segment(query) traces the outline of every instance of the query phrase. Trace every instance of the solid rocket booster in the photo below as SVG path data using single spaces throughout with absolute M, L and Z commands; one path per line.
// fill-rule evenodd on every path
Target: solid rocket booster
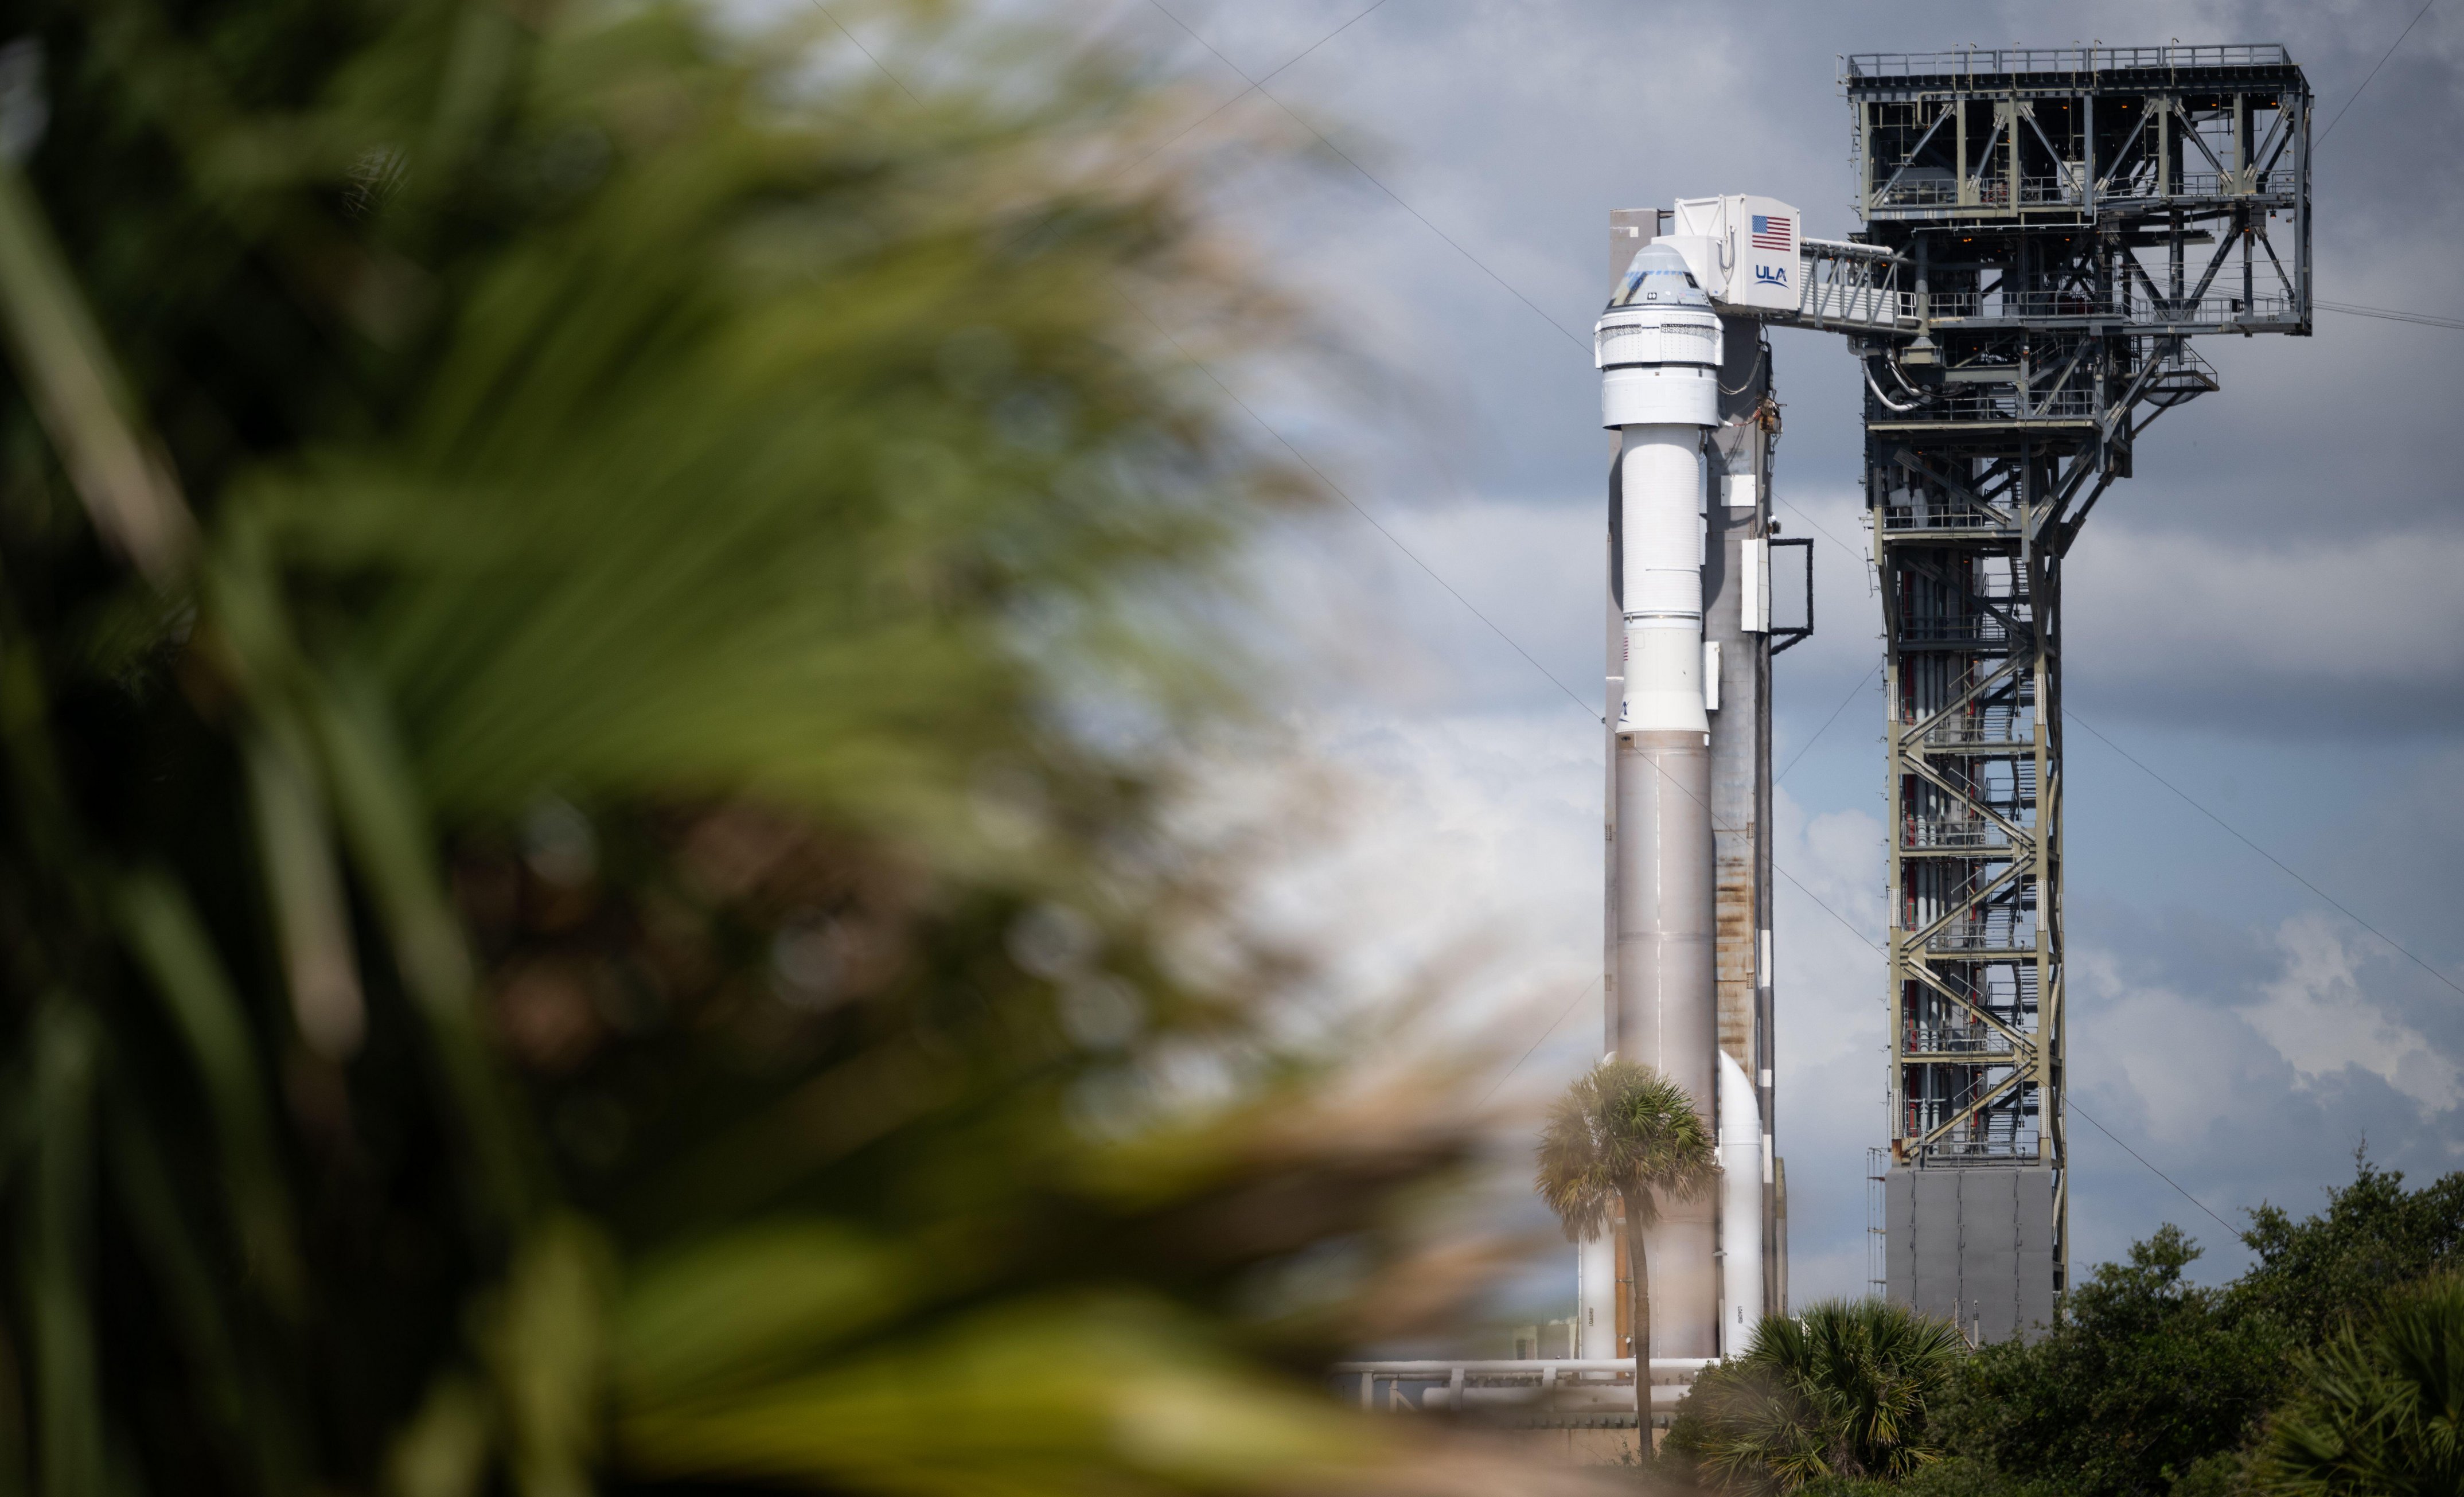
M 1656 242 L 1639 253 L 1595 330 L 1595 363 L 1603 372 L 1603 425 L 1620 432 L 1621 547 L 1617 570 L 1624 636 L 1623 690 L 1617 722 L 1616 959 L 1618 1054 L 1663 1072 L 1686 1090 L 1706 1121 L 1718 1120 L 1713 840 L 1703 621 L 1707 492 L 1704 447 L 1706 430 L 1717 426 L 1721 319 L 1675 249 Z M 1707 1196 L 1695 1201 L 1664 1203 L 1657 1226 L 1645 1234 L 1656 1357 L 1720 1355 L 1722 1293 L 1714 1238 L 1715 1202 Z
M 1722 1166 L 1720 1237 L 1723 1289 L 1720 1326 L 1721 1354 L 1734 1357 L 1749 1349 L 1761 1315 L 1763 1303 L 1763 1133 L 1759 1106 L 1746 1070 L 1725 1050 L 1718 1055 L 1719 1084 L 1718 1148 Z

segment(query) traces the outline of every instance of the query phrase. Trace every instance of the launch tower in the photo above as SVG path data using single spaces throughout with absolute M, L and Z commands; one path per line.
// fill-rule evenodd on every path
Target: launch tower
M 1884 1190 L 1889 1295 L 1991 1340 L 2050 1323 L 2068 1260 L 2062 809 L 2061 585 L 2064 556 L 2102 493 L 2131 472 L 2135 441 L 2157 415 L 2218 386 L 2192 336 L 2310 332 L 2309 89 L 2280 45 L 2173 46 L 1852 55 L 1844 67 L 1866 244 L 1889 253 L 1893 319 L 1850 336 L 1864 370 L 1866 517 L 1885 624 L 1890 1163 Z

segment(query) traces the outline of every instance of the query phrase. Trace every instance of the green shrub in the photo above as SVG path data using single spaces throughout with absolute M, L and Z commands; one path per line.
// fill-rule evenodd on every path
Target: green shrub
M 1705 1372 L 1681 1405 L 1662 1448 L 1671 1459 L 1690 1465 L 1703 1485 L 1734 1491 L 1790 1493 L 1829 1478 L 1904 1478 L 1937 1458 L 1940 1446 L 1928 1425 L 1928 1403 L 1953 1376 L 1965 1346 L 1955 1328 L 1881 1300 L 1817 1302 L 1796 1317 L 1766 1316 L 1745 1356 Z
M 2453 1275 L 2393 1293 L 2384 1312 L 2365 1327 L 2346 1326 L 2300 1359 L 2297 1391 L 2273 1419 L 2250 1471 L 2255 1488 L 2273 1497 L 2436 1497 L 2464 1491 L 2464 1275 Z
M 2128 1263 L 2104 1265 L 2070 1295 L 2061 1323 L 2036 1342 L 2012 1341 L 1985 1346 L 1970 1359 L 1941 1411 L 1948 1444 L 1999 1469 L 2057 1478 L 2084 1497 L 2162 1497 L 2201 1460 L 2243 1444 L 2281 1388 L 2292 1340 L 2267 1317 L 2235 1315 L 2222 1291 L 2200 1288 L 2183 1278 L 2199 1250 L 2170 1224 L 2132 1249 Z

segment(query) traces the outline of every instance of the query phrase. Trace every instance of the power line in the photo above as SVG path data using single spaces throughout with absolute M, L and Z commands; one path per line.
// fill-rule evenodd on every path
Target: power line
M 2464 319 L 2409 311 L 2333 302 L 2314 298 L 2313 305 L 2319 309 L 2342 314 L 2419 324 L 2455 330 L 2464 330 Z
M 1415 554 L 1402 544 L 1391 532 L 1389 531 L 1364 509 L 1355 502 L 1351 496 L 1325 475 L 1323 472 L 1277 430 L 1257 414 L 1252 408 L 1236 394 L 1224 383 L 1215 375 L 1211 369 L 1199 363 L 1183 349 L 1184 357 L 1189 357 L 1221 389 L 1248 414 L 1250 414 L 1253 420 L 1256 420 L 1264 428 L 1296 458 L 1320 477 L 1321 481 L 1327 482 L 1328 487 L 1391 541 L 1442 587 L 1475 614 L 1490 629 L 1495 632 L 1535 668 L 1534 669 L 1539 670 L 1546 676 L 1560 689 L 1572 700 L 1585 712 L 1586 715 L 1595 716 L 1596 720 L 1606 721 L 1591 713 L 1591 710 L 1572 692 L 1571 689 L 1568 688 L 1525 649 L 1493 623 L 1438 573 Z M 1568 338 L 1570 341 L 1574 341 L 1578 346 L 1585 346 L 1584 341 L 1548 315 L 1544 310 L 1541 309 L 1520 291 L 1464 248 L 1397 193 L 1347 153 L 1337 146 L 1322 133 L 1297 114 L 1262 85 L 1258 80 L 1249 80 L 1254 89 L 1271 100 L 1297 123 L 1307 129 L 1330 149 L 1359 172 L 1361 175 L 1453 248 L 1475 267 L 1476 267 L 1540 317 L 1553 328 Z M 1879 955 L 1887 956 L 1881 947 L 1878 946 L 1860 930 L 1839 912 L 1832 907 L 1775 859 L 1772 860 L 1772 869 L 1785 878 L 1802 893 L 1837 922 L 1848 931 Z M 2117 1144 L 2117 1146 L 2121 1147 L 2135 1159 L 2200 1208 L 2229 1231 L 2233 1229 L 2163 1171 L 2159 1170 L 2074 1103 L 2069 1104 L 2071 1109 Z M 1519 1070 L 1520 1067 L 1527 1061 L 1532 1053 L 1535 1053 L 1540 1045 L 1562 1024 L 1576 1004 L 1591 992 L 1597 980 L 1593 984 L 1588 984 L 1569 1004 L 1548 1030 L 1544 1031 L 1516 1062 L 1480 1100 L 1483 1105 L 1493 1095 L 1495 1091 L 1505 1084 L 1506 1080 L 1510 1079 L 1512 1074 Z M 1208 51 L 1246 80 L 1249 77 L 1226 56 L 1162 5 L 1161 0 L 1150 0 L 1154 7 L 1171 19 Z M 1793 504 L 1786 505 L 1793 513 L 1827 538 L 1830 539 L 1844 549 L 1849 549 L 1817 521 Z M 1849 701 L 1864 689 L 1865 681 L 1860 681 L 1855 691 L 1852 691 L 1848 698 L 1843 699 L 1838 708 L 1836 708 L 1831 719 L 1827 719 L 1822 730 L 1817 730 L 1817 734 L 1815 736 L 1817 739 L 1845 708 Z M 1700 799 L 1693 796 L 1692 792 L 1670 777 L 1664 771 L 1660 771 L 1663 780 L 1688 796 L 1689 799 Z M 1796 757 L 1791 760 L 1788 769 L 1793 769 L 1805 751 L 1801 749 Z M 1878 664 L 1874 671 L 1869 671 L 1866 680 L 1871 680 L 1874 673 L 1881 669 Z M 2402 319 L 2414 321 L 2415 318 L 2402 317 Z M 1810 749 L 1814 740 L 1810 739 L 1806 747 Z M 1179 345 L 1177 340 L 1172 340 L 1177 348 Z M 1783 769 L 1782 779 L 1788 771 Z M 2423 7 L 2426 13 L 2428 6 Z M 2335 308 L 2334 310 L 2343 310 L 2343 308 Z M 1153 322 L 1152 317 L 1149 317 L 1150 322 Z M 1170 336 L 1168 333 L 1165 334 L 1168 340 Z M 2366 312 L 2364 315 L 2372 315 Z M 1733 832 L 1733 828 L 1727 829 Z M 1161 331 L 1158 323 L 1158 330 Z M 2090 729 L 2091 732 L 2094 732 L 2092 728 Z M 2399 42 L 2401 41 L 2401 37 L 2399 37 Z M 2387 314 L 2379 314 L 2379 315 L 2387 315 Z
M 1131 169 L 1174 144 L 1252 93 L 1261 91 L 1264 84 L 1297 63 L 1383 6 L 1388 0 L 1375 1 L 1293 57 L 1265 75 L 1260 79 L 1250 82 L 1246 88 L 1223 101 L 1123 170 Z M 1163 12 L 1185 30 L 1189 29 L 1168 11 Z M 1209 53 L 1214 53 L 1214 49 L 1208 46 Z M 1221 53 L 1214 54 L 1221 59 Z M 1235 73 L 1241 72 L 1236 66 Z
M 1554 1033 L 1581 1002 L 1602 980 L 1595 976 L 1569 1003 L 1549 1028 L 1545 1030 L 1521 1056 L 1474 1105 L 1475 1112 L 1488 1101 L 1496 1092 L 1531 1056 L 1543 1043 Z
M 2070 709 L 2063 710 L 2065 720 L 2079 726 L 2142 771 L 2298 883 L 2450 989 L 2464 997 L 2464 988 L 2344 905 L 2140 760 L 2123 748 Z
M 1403 198 L 1264 86 L 1264 80 L 1250 79 L 1248 75 L 1158 0 L 1149 0 L 1152 5 L 1265 97 L 1396 203 L 1563 336 L 1588 350 L 1590 341 L 1560 323 Z
M 2089 1123 L 2132 1157 L 2233 1235 L 2237 1242 L 2243 1234 L 2163 1171 L 2155 1166 L 2074 1102 L 2066 1099 L 2068 1110 Z
M 893 74 L 882 62 L 858 37 L 842 23 L 822 0 L 814 0 L 815 6 L 847 40 L 913 103 L 920 103 L 915 95 Z
M 1185 360 L 1206 376 L 1223 394 L 1237 405 L 1293 456 L 1312 473 L 1328 489 L 1338 496 L 1363 519 L 1393 544 L 1400 552 L 1452 596 L 1519 655 L 1554 685 L 1588 716 L 1592 717 L 1595 721 L 1605 722 L 1605 717 L 1595 713 L 1570 688 L 1544 666 L 1512 637 L 1508 634 L 1451 583 L 1406 545 L 1374 516 L 1350 495 L 1341 486 L 1337 484 L 1321 469 L 1244 401 L 1210 368 L 1192 355 L 1184 346 L 1157 322 L 1134 298 L 1130 297 L 1115 285 L 1115 289 L 1150 324 L 1180 352 Z M 913 100 L 914 97 L 897 77 L 857 38 L 835 17 L 820 0 L 815 0 L 816 9 L 821 11 L 867 57 L 869 62 Z M 1355 14 L 1352 19 L 1336 29 L 1268 75 L 1268 79 L 1284 71 L 1309 55 L 1386 3 L 1386 0 L 1376 0 L 1371 6 Z M 1233 67 L 1235 72 L 1247 79 L 1247 75 L 1232 63 L 1210 44 L 1176 17 L 1156 0 L 1155 8 L 1173 20 L 1221 60 Z M 1250 87 L 1264 93 L 1263 80 L 1251 80 Z M 1185 136 L 1189 130 L 1198 127 L 1195 123 L 1180 133 Z M 1297 114 L 1291 117 L 1306 127 L 1306 121 L 1300 121 Z M 1220 106 L 1216 113 L 1220 113 L 1221 107 L 1227 107 L 1231 100 L 1227 100 L 1225 106 Z M 1279 107 L 1283 107 L 1280 100 L 1276 100 Z M 1328 142 L 1330 148 L 1333 148 L 1331 142 Z M 1353 163 L 1355 169 L 1359 169 L 1356 163 Z M 1363 169 L 1363 176 L 1370 175 Z M 1320 134 L 1319 139 L 1324 142 L 1324 137 Z M 1204 123 L 1203 119 L 1196 123 Z M 1285 113 L 1291 114 L 1287 107 Z M 1205 118 L 1213 118 L 1211 114 Z M 1501 279 L 1500 284 L 1506 284 Z M 1265 97 L 1273 98 L 1270 94 Z M 1347 156 L 1346 161 L 1352 160 Z M 1397 202 L 1402 201 L 1397 197 Z M 1175 140 L 1180 138 L 1176 135 Z M 1342 154 L 1338 149 L 1337 154 Z M 1375 183 L 1375 178 L 1370 178 Z M 1513 290 L 1509 285 L 1508 290 Z M 1389 195 L 1393 196 L 1390 190 Z
M 1452 248 L 1467 261 L 1578 347 L 1589 349 L 1591 343 L 1557 320 L 1445 231 L 1264 86 L 1265 79 L 1252 81 L 1251 87 L 1275 103 L 1288 117 Z M 1149 0 L 1153 6 L 1244 80 L 1248 75 L 1158 0 Z M 1847 553 L 1856 550 L 1785 497 L 1774 495 L 1774 500 Z
M 2322 144 L 2353 104 L 2375 78 L 2395 51 L 2434 5 L 2437 0 L 2426 0 L 2413 18 L 2389 46 L 2369 74 L 2355 90 L 2320 136 L 2314 145 Z
M 1546 678 L 1593 721 L 1602 723 L 1606 720 L 1514 639 L 1377 519 L 1202 362 L 1157 321 L 1144 307 L 1115 284 L 1114 290 L 1199 372 L 1355 513 Z
M 1803 745 L 1774 780 L 1774 785 L 1783 781 L 1847 707 L 1864 689 L 1882 669 L 1879 661 L 1842 700 L 1813 737 Z

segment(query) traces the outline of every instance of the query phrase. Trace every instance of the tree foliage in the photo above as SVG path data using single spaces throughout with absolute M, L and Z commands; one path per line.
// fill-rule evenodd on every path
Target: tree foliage
M 2297 1392 L 2272 1420 L 2251 1471 L 2255 1490 L 2277 1497 L 2440 1497 L 2464 1491 L 2464 1277 L 2451 1273 L 2396 1292 L 2381 1313 L 2362 1327 L 2346 1324 L 2300 1360 Z
M 1939 1458 L 1942 1446 L 1928 1416 L 1931 1404 L 1956 1375 L 1967 1349 L 1954 1326 L 1876 1299 L 1816 1302 L 1797 1316 L 1765 1316 L 1744 1355 L 1707 1371 L 1697 1380 L 1672 1422 L 1663 1450 L 1722 1490 L 1789 1494 L 1834 1478 L 1903 1480 Z
M 1252 1021 L 1280 968 L 1228 927 L 1208 866 L 1163 830 L 1175 737 L 1223 722 L 1219 688 L 1173 631 L 1233 539 L 1297 487 L 1247 447 L 1180 349 L 1274 336 L 1282 312 L 1193 221 L 1184 180 L 1142 166 L 1160 103 L 1108 62 L 1045 63 L 1031 38 L 942 35 L 930 83 L 672 6 L 417 0 L 31 0 L 1 102 L 0 287 L 11 354 L 0 407 L 0 1490 L 458 1494 L 799 1487 L 917 1494 L 1295 1488 L 1362 1477 L 1378 1448 L 1275 1364 L 1309 1365 L 1364 1322 L 1307 1270 L 1332 1242 L 1363 1271 L 1400 1249 L 1390 1201 L 1463 1148 L 1400 1096 L 1344 1096 Z M 1175 1101 L 1191 1073 L 1215 1078 L 1208 1109 Z
M 2325 1211 L 2298 1221 L 2279 1207 L 2264 1203 L 2252 1213 L 2252 1224 L 2243 1239 L 2258 1259 L 2233 1286 L 2233 1308 L 2244 1315 L 2264 1315 L 2293 1330 L 2305 1344 L 2317 1344 L 2343 1326 L 2368 1320 L 2384 1305 L 2388 1288 L 2464 1266 L 2464 1172 L 2453 1173 L 2416 1191 L 2404 1190 L 2402 1173 L 2379 1169 L 2357 1153 L 2355 1179 L 2330 1191 Z
M 2009 1471 L 2065 1479 L 2081 1494 L 2162 1494 L 2200 1458 L 2241 1445 L 2277 1394 L 2292 1341 L 2270 1321 L 2234 1316 L 2225 1292 L 2193 1286 L 2183 1275 L 2199 1251 L 2178 1229 L 2167 1224 L 2150 1240 L 2133 1245 L 2128 1263 L 2102 1265 L 2068 1296 L 2059 1325 L 2033 1345 L 2016 1339 L 1979 1349 L 1944 1416 L 1954 1445 Z
M 1534 1187 L 1560 1222 L 1569 1241 L 1594 1241 L 1608 1231 L 1620 1208 L 1638 1208 L 1643 1226 L 1655 1222 L 1661 1201 L 1694 1199 L 1714 1181 L 1719 1167 L 1711 1132 L 1683 1089 L 1661 1073 L 1631 1062 L 1610 1059 L 1576 1080 L 1553 1106 L 1537 1148 Z
M 1635 1396 L 1638 1413 L 1648 1416 L 1653 1339 L 1646 1237 L 1662 1202 L 1694 1199 L 1711 1187 L 1720 1173 L 1714 1135 L 1683 1088 L 1655 1069 L 1612 1058 L 1575 1080 L 1552 1107 L 1536 1150 L 1535 1188 L 1559 1221 L 1569 1241 L 1594 1241 L 1624 1223 Z M 1639 1426 L 1639 1453 L 1648 1454 L 1647 1418 Z

